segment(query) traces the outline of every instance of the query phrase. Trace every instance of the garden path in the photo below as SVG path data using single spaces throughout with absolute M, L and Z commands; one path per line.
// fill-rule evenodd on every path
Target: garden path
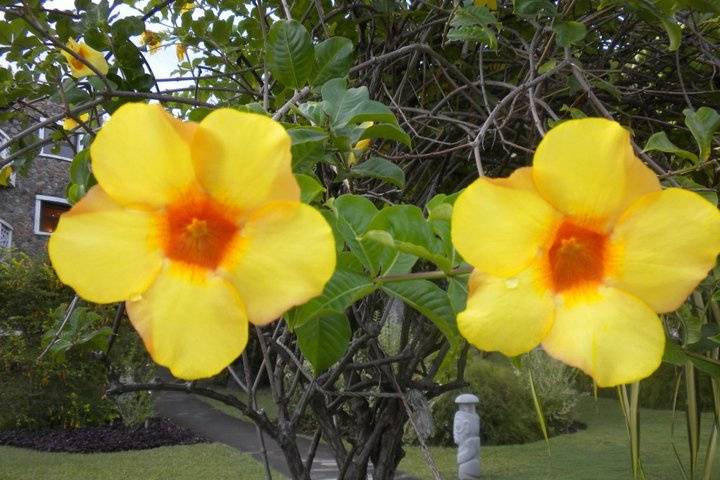
M 211 441 L 226 444 L 255 457 L 258 461 L 263 462 L 263 455 L 254 424 L 228 415 L 189 394 L 178 392 L 157 392 L 156 405 L 159 414 L 172 420 L 178 424 L 194 431 Z M 338 480 L 339 472 L 332 453 L 326 445 L 320 444 L 311 469 L 311 480 Z M 270 466 L 290 478 L 289 471 L 280 447 L 265 434 L 265 442 Z M 312 440 L 304 437 L 297 437 L 301 453 L 308 452 Z M 414 480 L 414 477 L 398 472 L 394 480 Z M 368 479 L 373 479 L 369 474 Z

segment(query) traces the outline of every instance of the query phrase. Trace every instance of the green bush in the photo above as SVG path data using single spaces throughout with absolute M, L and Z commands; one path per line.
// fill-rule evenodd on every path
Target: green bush
M 470 385 L 461 391 L 450 391 L 431 402 L 436 431 L 429 439 L 430 443 L 441 445 L 453 445 L 452 428 L 454 415 L 457 410 L 454 400 L 459 393 L 467 392 L 477 395 L 480 401 L 477 408 L 481 421 L 481 440 L 487 444 L 518 444 L 543 439 L 534 405 L 527 372 L 531 371 L 539 400 L 542 405 L 550 436 L 564 432 L 573 424 L 576 402 L 581 395 L 574 387 L 576 371 L 550 358 L 541 351 L 535 351 L 525 356 L 522 369 L 517 369 L 502 360 L 495 361 L 474 356 L 469 358 L 465 376 Z
M 114 309 L 107 306 L 78 306 L 46 355 L 40 355 L 55 337 L 73 293 L 61 284 L 49 266 L 22 253 L 7 252 L 0 259 L 0 377 L 2 381 L 0 398 L 0 429 L 49 427 L 54 426 L 74 427 L 106 423 L 119 418 L 121 412 L 113 399 L 104 396 L 110 377 L 147 370 L 148 360 L 134 333 L 128 327 L 121 329 L 109 363 L 101 361 L 99 353 L 106 349 Z

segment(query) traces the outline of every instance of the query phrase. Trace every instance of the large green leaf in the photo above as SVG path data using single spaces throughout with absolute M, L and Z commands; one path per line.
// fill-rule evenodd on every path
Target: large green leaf
M 433 322 L 437 327 L 451 342 L 455 340 L 459 334 L 457 328 L 454 311 L 448 296 L 444 291 L 435 284 L 427 280 L 420 279 L 387 283 L 382 286 L 383 291 L 394 297 L 398 298 Z
M 556 35 L 556 41 L 560 47 L 565 47 L 577 43 L 585 37 L 587 33 L 587 28 L 583 23 L 575 21 L 567 21 L 556 24 L 553 29 Z
M 409 146 L 411 145 L 411 138 L 403 129 L 396 124 L 392 123 L 378 123 L 380 124 L 375 124 L 365 129 L 359 139 L 361 140 L 365 139 L 380 138 L 398 141 Z
M 343 312 L 355 302 L 368 295 L 377 288 L 370 278 L 339 262 L 338 266 L 333 275 L 326 285 L 322 294 L 303 305 L 288 312 L 287 316 L 288 324 L 293 328 L 297 328 L 311 319 L 315 318 L 325 311 L 330 310 L 338 312 Z
M 709 158 L 711 151 L 711 144 L 714 133 L 720 128 L 720 115 L 714 109 L 707 107 L 702 107 L 695 111 L 689 108 L 684 110 L 685 120 L 685 124 L 690 130 L 697 143 L 699 150 L 699 156 L 700 160 L 705 161 Z
M 369 99 L 368 87 L 347 88 L 346 80 L 342 78 L 336 78 L 325 83 L 321 89 L 322 100 L 321 107 L 328 116 L 333 129 L 340 129 L 351 123 L 359 123 L 367 121 L 390 123 L 397 123 L 396 117 L 386 105 Z
M 313 85 L 321 85 L 331 79 L 347 76 L 352 60 L 353 44 L 349 39 L 342 37 L 332 37 L 322 42 L 315 47 L 316 67 L 315 75 L 313 81 Z
M 347 350 L 351 336 L 351 328 L 347 317 L 344 313 L 329 311 L 324 311 L 295 329 L 299 347 L 306 359 L 311 363 L 316 374 L 325 370 L 339 360 Z
M 273 24 L 269 31 L 266 48 L 266 60 L 269 68 L 275 78 L 286 87 L 295 88 L 301 88 L 307 83 L 313 71 L 315 58 L 310 36 L 304 26 L 295 20 L 281 20 Z
M 439 240 L 435 238 L 429 225 L 418 207 L 411 205 L 393 205 L 385 208 L 379 212 L 368 226 L 367 230 L 377 230 L 389 232 L 395 242 L 401 242 L 421 247 L 431 254 L 441 253 L 442 249 Z M 397 273 L 405 273 L 398 270 L 398 261 L 403 260 L 399 257 L 409 255 L 415 259 L 417 255 L 409 254 L 407 249 L 402 250 L 388 246 L 383 246 L 380 258 L 381 270 L 382 274 Z M 412 267 L 411 259 L 406 259 L 402 265 Z
M 382 253 L 382 247 L 369 240 L 365 240 L 361 238 L 366 232 L 371 221 L 376 215 L 378 211 L 371 201 L 364 197 L 356 195 L 342 195 L 333 202 L 333 208 L 337 217 L 337 228 L 350 250 L 372 275 L 376 274 L 380 267 L 380 257 Z
M 405 175 L 403 170 L 395 164 L 387 160 L 380 157 L 372 156 L 367 160 L 352 167 L 350 172 L 351 176 L 366 177 L 376 178 L 394 185 L 402 189 L 405 185 Z
M 297 145 L 310 142 L 320 142 L 326 139 L 328 135 L 326 131 L 319 127 L 302 127 L 298 128 L 292 128 L 287 131 L 292 140 L 292 145 Z
M 696 163 L 698 158 L 694 153 L 681 149 L 671 142 L 663 130 L 652 135 L 648 140 L 642 152 L 655 151 L 659 151 L 676 155 L 676 156 L 690 160 Z
M 297 181 L 300 188 L 301 198 L 302 203 L 311 204 L 315 199 L 325 191 L 325 189 L 316 179 L 309 175 L 303 174 L 295 174 L 296 181 Z

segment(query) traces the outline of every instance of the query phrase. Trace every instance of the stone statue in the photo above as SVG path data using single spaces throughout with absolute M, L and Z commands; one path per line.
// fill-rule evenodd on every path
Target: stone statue
M 458 446 L 457 462 L 458 464 L 458 476 L 459 480 L 475 480 L 480 478 L 480 419 L 474 407 L 480 402 L 476 395 L 468 394 L 462 394 L 455 399 L 455 403 L 458 404 L 458 410 L 455 415 L 453 429 L 454 441 Z

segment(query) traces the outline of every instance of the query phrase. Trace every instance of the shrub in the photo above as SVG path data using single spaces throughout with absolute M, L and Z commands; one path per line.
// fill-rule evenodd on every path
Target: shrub
M 574 387 L 576 372 L 572 369 L 551 359 L 541 351 L 535 351 L 525 356 L 523 369 L 519 370 L 500 360 L 496 361 L 475 356 L 469 357 L 465 376 L 470 385 L 461 391 L 476 394 L 480 401 L 477 408 L 481 423 L 481 441 L 487 444 L 512 444 L 523 443 L 543 439 L 542 434 L 534 407 L 527 371 L 532 372 L 536 390 L 546 418 L 549 434 L 553 435 L 567 431 L 573 424 L 576 402 L 581 395 Z M 454 415 L 457 410 L 454 400 L 460 392 L 454 391 L 443 394 L 431 403 L 436 430 L 429 440 L 431 444 L 453 445 L 452 430 Z
M 44 355 L 40 355 L 53 339 L 62 321 L 66 307 L 73 293 L 61 284 L 50 267 L 45 263 L 18 252 L 9 252 L 0 257 L 0 375 L 2 382 L 0 393 L 0 405 L 9 406 L 0 410 L 0 429 L 45 427 L 54 426 L 75 427 L 107 423 L 120 417 L 121 412 L 115 402 L 104 395 L 110 377 L 133 372 L 147 371 L 143 364 L 150 364 L 141 346 L 133 353 L 132 346 L 140 343 L 129 328 L 121 328 L 117 340 L 118 344 L 109 364 L 100 361 L 98 353 L 106 348 L 113 311 L 109 306 L 80 306 L 75 310 L 51 349 Z

